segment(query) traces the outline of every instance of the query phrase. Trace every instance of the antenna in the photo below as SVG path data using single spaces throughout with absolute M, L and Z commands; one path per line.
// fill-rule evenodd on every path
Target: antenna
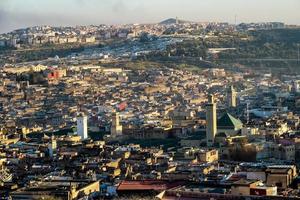
M 299 65 L 300 61 L 299 63 L 300 59 L 300 49 L 299 51 L 300 44 L 299 43 L 297 44 L 298 50 L 298 57 L 297 62 Z
M 235 26 L 237 26 L 237 15 L 235 15 Z

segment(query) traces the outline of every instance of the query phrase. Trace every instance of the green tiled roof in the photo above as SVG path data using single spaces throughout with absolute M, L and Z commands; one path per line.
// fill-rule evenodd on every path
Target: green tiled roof
M 241 121 L 238 119 L 237 119 L 228 113 L 225 113 L 218 121 L 217 126 L 218 124 L 218 128 L 228 128 L 237 129 L 241 129 L 243 125 Z

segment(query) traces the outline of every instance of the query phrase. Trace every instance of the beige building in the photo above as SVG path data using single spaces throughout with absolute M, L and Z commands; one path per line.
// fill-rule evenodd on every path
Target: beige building
M 253 180 L 240 179 L 240 180 L 233 183 L 231 187 L 231 194 L 236 195 L 241 195 L 243 196 L 248 195 L 267 196 L 276 196 L 277 194 L 277 187 L 275 186 L 267 186 L 263 184 L 262 183 L 261 181 Z
M 218 161 L 218 150 L 214 149 L 210 150 L 208 150 L 200 151 L 198 154 L 199 161 L 204 162 L 213 162 Z
M 247 127 L 243 127 L 241 131 L 241 135 L 244 136 L 258 135 L 259 133 L 259 129 L 257 128 Z
M 54 198 L 72 200 L 81 198 L 94 192 L 99 192 L 100 190 L 100 181 L 90 182 L 89 183 L 77 181 L 73 180 L 75 181 L 46 181 L 48 182 L 42 181 L 36 182 L 33 184 L 17 190 L 11 193 L 11 197 L 13 200 L 26 199 L 33 199 Z
M 295 161 L 296 159 L 296 152 L 295 145 L 293 144 L 284 144 L 286 145 L 274 143 L 268 142 L 269 143 L 264 143 L 264 144 L 263 148 L 258 151 L 257 151 L 259 160 L 260 159 L 262 158 L 267 159 L 275 159 L 289 161 Z
M 144 91 L 147 95 L 152 94 L 157 92 L 166 93 L 170 91 L 170 88 L 162 84 L 157 84 L 159 85 L 149 86 L 144 89 Z
M 297 176 L 297 171 L 296 166 L 292 165 L 277 165 L 273 166 L 269 166 L 266 171 L 266 178 L 267 176 L 266 183 L 268 185 L 274 185 L 278 187 L 278 188 L 285 189 L 289 187 L 289 186 L 292 182 Z
M 281 120 L 272 120 L 274 121 L 266 122 L 266 126 L 265 128 L 266 134 L 275 135 L 281 135 L 285 133 L 289 130 L 289 128 L 287 124 L 288 123 Z
M 78 39 L 76 38 L 78 37 L 68 37 L 67 40 L 68 43 L 76 43 Z
M 233 183 L 232 182 L 231 190 L 231 194 L 236 195 L 250 195 L 250 188 L 252 188 L 259 184 L 260 182 L 261 181 L 257 181 L 242 179 L 241 179 L 237 181 Z
M 84 195 L 88 195 L 92 193 L 93 192 L 99 192 L 100 188 L 100 182 L 98 181 L 91 183 L 85 186 L 80 188 L 72 187 L 70 193 L 70 199 L 78 199 L 79 197 L 83 197 Z

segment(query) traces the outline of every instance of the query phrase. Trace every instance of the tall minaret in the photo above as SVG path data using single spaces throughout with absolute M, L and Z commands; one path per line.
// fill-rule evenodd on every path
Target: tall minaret
M 216 104 L 214 101 L 214 97 L 213 95 L 209 95 L 208 98 L 208 102 L 206 106 L 206 136 L 207 146 L 209 147 L 213 146 L 216 133 L 217 133 L 217 119 L 216 108 Z
M 87 116 L 82 113 L 80 113 L 80 114 L 77 118 L 77 132 L 78 136 L 82 137 L 81 138 L 81 140 L 84 140 L 88 138 L 88 131 Z
M 237 105 L 237 93 L 232 85 L 228 91 L 227 97 L 228 99 L 228 103 L 229 107 L 236 107 Z
M 116 112 L 112 114 L 112 118 L 111 131 L 111 136 L 114 137 L 121 136 L 122 134 L 122 125 L 120 125 L 120 118 L 118 112 Z
M 55 156 L 57 152 L 57 144 L 56 140 L 54 136 L 51 136 L 51 140 L 48 145 L 49 156 L 51 157 L 51 158 Z

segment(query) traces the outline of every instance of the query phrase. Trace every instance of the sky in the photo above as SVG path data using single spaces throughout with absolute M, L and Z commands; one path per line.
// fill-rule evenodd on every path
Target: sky
M 290 24 L 300 24 L 300 0 L 0 0 L 0 33 L 8 32 L 20 28 L 25 28 L 30 26 L 43 25 L 62 26 L 110 24 L 151 23 L 159 22 L 165 19 L 178 17 L 180 19 L 201 22 L 214 21 L 234 23 L 236 14 L 238 23 L 243 22 L 254 22 L 277 21 L 284 22 Z

